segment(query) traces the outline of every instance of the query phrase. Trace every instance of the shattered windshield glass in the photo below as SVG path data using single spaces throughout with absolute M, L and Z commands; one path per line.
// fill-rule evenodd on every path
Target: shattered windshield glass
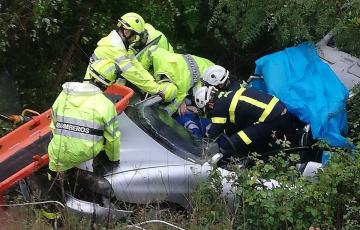
M 204 161 L 208 156 L 214 153 L 206 153 L 205 149 L 207 145 L 207 141 L 197 139 L 190 134 L 183 126 L 178 123 L 162 109 L 161 110 L 157 104 L 152 106 L 138 106 L 130 107 L 126 110 L 126 114 L 142 129 L 147 133 L 155 140 L 173 153 L 185 159 L 190 159 L 193 161 Z

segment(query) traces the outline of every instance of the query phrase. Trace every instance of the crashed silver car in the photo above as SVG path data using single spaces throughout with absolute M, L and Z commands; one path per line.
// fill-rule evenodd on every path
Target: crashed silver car
M 330 44 L 333 37 L 333 33 L 329 32 L 325 37 L 316 44 L 319 57 L 324 61 L 329 64 L 330 68 L 336 73 L 339 78 L 343 83 L 349 90 L 353 88 L 356 85 L 360 83 L 360 59 L 342 51 L 338 50 L 335 46 L 331 46 Z
M 212 169 L 210 161 L 216 161 L 216 153 L 219 151 L 215 148 L 206 152 L 204 142 L 196 139 L 190 133 L 163 110 L 156 106 L 150 106 L 157 98 L 156 96 L 134 106 L 129 106 L 124 112 L 119 115 L 122 137 L 120 164 L 114 168 L 108 168 L 104 177 L 111 187 L 117 200 L 130 203 L 142 204 L 168 202 L 180 205 L 186 208 L 189 204 L 189 196 L 198 184 L 206 179 Z M 130 211 L 115 209 L 110 200 L 100 205 L 67 194 L 66 201 L 66 206 L 76 212 L 90 216 L 95 213 L 97 221 L 101 221 L 110 213 L 113 218 L 119 218 L 132 212 Z M 230 200 L 232 199 L 231 184 L 226 178 L 230 176 L 231 172 L 220 168 L 221 173 L 224 178 L 223 183 L 224 189 L 223 194 Z M 78 167 L 84 170 L 92 171 L 92 161 L 88 161 Z

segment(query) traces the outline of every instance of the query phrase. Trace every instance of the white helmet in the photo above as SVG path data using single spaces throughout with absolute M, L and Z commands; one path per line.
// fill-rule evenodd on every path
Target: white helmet
M 202 78 L 205 82 L 213 86 L 217 86 L 226 82 L 227 79 L 229 79 L 229 71 L 227 70 L 223 67 L 218 65 L 215 65 L 208 68 L 207 69 L 203 75 Z
M 197 107 L 201 109 L 204 108 L 207 104 L 212 98 L 214 93 L 216 93 L 218 90 L 213 86 L 202 86 L 204 87 L 200 87 L 195 93 L 195 102 Z

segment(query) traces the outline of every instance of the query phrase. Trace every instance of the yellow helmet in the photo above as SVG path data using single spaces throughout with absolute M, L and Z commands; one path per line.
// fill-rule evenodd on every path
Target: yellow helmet
M 106 59 L 103 59 L 95 61 L 89 65 L 89 74 L 91 78 L 92 79 L 96 82 L 100 82 L 103 85 L 107 87 L 114 83 L 117 78 L 118 78 L 120 73 L 120 69 L 117 64 L 110 60 Z
M 138 34 L 140 34 L 144 32 L 145 28 L 145 21 L 139 14 L 131 12 L 125 14 L 120 18 L 118 23 L 117 26 L 122 26 L 126 29 L 134 31 Z
M 169 102 L 175 99 L 177 92 L 177 88 L 175 84 L 168 82 L 162 82 L 164 83 L 160 83 L 160 91 L 163 93 L 164 97 L 164 102 Z

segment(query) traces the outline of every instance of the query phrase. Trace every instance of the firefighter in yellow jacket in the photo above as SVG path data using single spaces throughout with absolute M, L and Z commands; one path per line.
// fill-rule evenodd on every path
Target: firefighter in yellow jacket
M 185 100 L 185 98 L 189 92 L 192 93 L 192 89 L 200 87 L 202 83 L 200 78 L 209 67 L 214 65 L 214 63 L 207 59 L 193 55 L 187 54 L 179 54 L 170 52 L 155 45 L 150 47 L 144 54 L 151 63 L 154 73 L 155 79 L 158 81 L 168 81 L 176 85 L 177 91 L 175 98 L 169 105 L 164 108 L 171 115 L 179 109 L 179 114 L 182 115 L 186 112 Z
M 133 48 L 135 49 L 134 52 L 137 53 L 143 49 L 148 45 L 152 42 L 156 42 L 152 45 L 155 45 L 170 52 L 170 53 L 174 53 L 173 47 L 172 46 L 169 42 L 166 36 L 160 31 L 154 28 L 151 24 L 147 23 L 145 23 L 145 30 L 143 35 L 139 41 L 134 44 Z M 143 55 L 147 52 L 143 52 L 145 53 L 138 55 L 138 59 L 145 69 L 149 71 L 151 65 L 151 61 L 148 57 L 147 55 Z
M 114 82 L 116 73 L 118 68 L 114 62 L 107 60 L 100 60 L 92 63 L 89 68 L 90 81 L 82 83 L 76 82 L 68 82 L 63 85 L 63 90 L 54 103 L 52 107 L 52 118 L 50 127 L 52 131 L 53 136 L 48 147 L 49 161 L 49 169 L 54 172 L 63 172 L 75 167 L 81 163 L 91 159 L 98 155 L 101 151 L 105 151 L 107 156 L 110 161 L 118 161 L 120 152 L 120 134 L 116 111 L 114 104 L 103 94 L 103 90 Z
M 99 60 L 106 59 L 111 60 L 119 66 L 121 76 L 143 91 L 150 94 L 160 94 L 166 102 L 167 98 L 162 93 L 165 86 L 161 86 L 155 81 L 153 76 L 149 73 L 135 57 L 133 51 L 129 50 L 129 46 L 140 39 L 145 30 L 145 23 L 142 17 L 135 13 L 126 13 L 119 19 L 118 28 L 117 30 L 113 30 L 109 35 L 103 38 L 97 43 L 97 47 L 92 55 L 90 59 L 90 63 Z M 85 79 L 86 80 L 90 79 L 89 67 L 86 74 Z

